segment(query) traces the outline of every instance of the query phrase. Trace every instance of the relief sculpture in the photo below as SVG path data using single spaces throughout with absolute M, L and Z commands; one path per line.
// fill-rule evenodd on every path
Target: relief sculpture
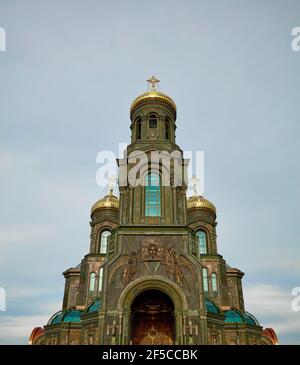
M 128 252 L 128 261 L 122 272 L 122 281 L 124 286 L 128 285 L 132 281 L 141 275 L 158 274 L 162 274 L 162 269 L 164 275 L 181 287 L 184 285 L 189 289 L 189 287 L 180 268 L 176 254 L 174 250 L 174 246 L 169 247 L 153 240 L 147 239 L 141 244 L 141 248 L 137 252 L 129 250 L 128 245 L 125 243 L 126 248 Z

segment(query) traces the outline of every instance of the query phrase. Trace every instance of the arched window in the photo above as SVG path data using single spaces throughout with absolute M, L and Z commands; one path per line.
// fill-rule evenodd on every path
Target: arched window
M 203 268 L 202 270 L 203 284 L 203 288 L 205 292 L 208 292 L 208 272 L 207 268 Z
M 90 275 L 90 279 L 89 288 L 90 291 L 94 291 L 95 289 L 95 280 L 96 276 L 94 272 L 93 271 Z
M 101 234 L 100 239 L 100 254 L 106 254 L 107 250 L 107 245 L 108 239 L 111 234 L 112 233 L 108 230 L 104 230 Z
M 165 139 L 168 139 L 166 140 L 170 139 L 170 127 L 169 122 L 166 122 L 165 125 Z
M 148 173 L 147 178 L 146 176 L 145 197 L 145 216 L 152 217 L 157 217 L 161 215 L 161 199 L 160 182 L 160 178 L 159 173 L 153 172 L 155 173 Z
M 137 118 L 136 123 L 136 138 L 137 140 L 141 139 L 141 119 L 139 118 Z
M 102 266 L 99 270 L 99 274 L 98 287 L 98 291 L 100 292 L 102 291 L 103 283 L 103 269 Z
M 207 246 L 206 233 L 204 231 L 200 230 L 196 232 L 196 234 L 198 238 L 198 245 L 200 254 L 207 254 Z
M 216 273 L 212 273 L 211 279 L 212 281 L 212 291 L 217 292 L 218 290 L 217 279 L 217 275 Z
M 157 115 L 152 113 L 153 114 L 150 114 L 148 119 L 149 121 L 149 128 L 157 128 Z

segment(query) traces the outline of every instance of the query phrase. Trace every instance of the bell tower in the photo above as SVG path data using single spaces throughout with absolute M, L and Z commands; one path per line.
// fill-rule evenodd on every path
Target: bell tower
M 176 121 L 176 105 L 172 99 L 158 89 L 159 80 L 153 76 L 148 79 L 148 91 L 134 99 L 130 107 L 131 131 L 131 142 L 124 154 L 124 158 L 118 161 L 119 168 L 120 212 L 120 224 L 186 224 L 186 182 L 188 161 L 184 160 L 182 151 L 175 141 Z

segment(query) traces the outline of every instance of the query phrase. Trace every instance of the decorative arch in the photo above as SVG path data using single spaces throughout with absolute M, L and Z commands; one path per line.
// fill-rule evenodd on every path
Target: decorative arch
M 136 134 L 136 139 L 139 140 L 141 139 L 142 135 L 142 122 L 141 117 L 137 117 L 134 122 Z
M 144 277 L 138 278 L 129 284 L 123 291 L 119 299 L 117 307 L 119 311 L 130 310 L 133 300 L 140 294 L 144 291 L 152 289 L 161 291 L 170 296 L 174 304 L 175 311 L 188 311 L 188 306 L 187 301 L 185 296 L 181 289 L 175 283 L 168 279 L 164 278 L 160 276 L 155 275 L 148 278 Z
M 120 314 L 123 314 L 123 323 L 122 344 L 128 344 L 130 339 L 131 327 L 130 319 L 131 313 L 131 306 L 135 298 L 141 293 L 152 289 L 161 291 L 169 296 L 174 305 L 175 327 L 175 338 L 176 344 L 183 344 L 182 321 L 188 310 L 188 304 L 185 296 L 181 289 L 175 283 L 168 279 L 155 275 L 148 278 L 144 277 L 138 278 L 129 284 L 123 291 L 119 299 L 117 307 Z
M 158 126 L 158 115 L 155 113 L 151 112 L 148 116 L 148 120 L 149 128 L 157 128 Z
M 100 229 L 98 235 L 98 245 L 97 252 L 100 254 L 106 254 L 107 252 L 107 247 L 110 235 L 112 230 L 111 227 L 105 226 Z
M 213 252 L 214 248 L 213 247 L 213 237 L 211 232 L 210 231 L 209 226 L 210 225 L 200 221 L 196 223 L 195 223 L 192 228 L 196 236 L 198 231 L 202 231 L 204 232 L 206 236 L 206 240 L 207 252 L 208 254 Z

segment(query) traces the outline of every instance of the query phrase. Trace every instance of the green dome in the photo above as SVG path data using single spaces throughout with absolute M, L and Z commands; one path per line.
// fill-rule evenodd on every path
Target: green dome
M 219 314 L 220 312 L 219 308 L 217 307 L 215 303 L 210 300 L 206 299 L 205 298 L 205 302 L 206 310 L 211 313 Z
M 95 300 L 92 304 L 91 302 L 90 306 L 87 309 L 88 314 L 89 313 L 93 312 L 97 312 L 101 306 L 101 304 L 102 304 L 100 299 Z
M 229 311 L 225 311 L 225 322 L 228 323 L 245 323 L 245 320 L 243 314 L 236 310 L 227 310 Z
M 251 314 L 247 312 L 243 313 L 235 309 L 230 309 L 232 310 L 225 311 L 225 322 L 228 323 L 246 323 L 252 325 L 259 326 L 259 323 L 257 319 Z
M 253 325 L 259 326 L 259 322 L 258 321 L 251 313 L 245 312 L 244 315 L 244 317 L 247 323 Z
M 48 322 L 48 326 L 50 324 L 57 324 L 61 322 L 62 318 L 64 313 L 61 311 L 58 312 L 52 316 Z
M 48 323 L 48 325 L 58 324 L 64 322 L 71 322 L 76 323 L 81 321 L 81 317 L 82 311 L 70 309 L 69 310 L 63 311 L 58 312 L 51 317 Z
M 67 311 L 64 316 L 62 322 L 80 322 L 81 320 L 80 315 L 81 317 L 82 312 L 78 310 L 69 310 L 71 311 Z

